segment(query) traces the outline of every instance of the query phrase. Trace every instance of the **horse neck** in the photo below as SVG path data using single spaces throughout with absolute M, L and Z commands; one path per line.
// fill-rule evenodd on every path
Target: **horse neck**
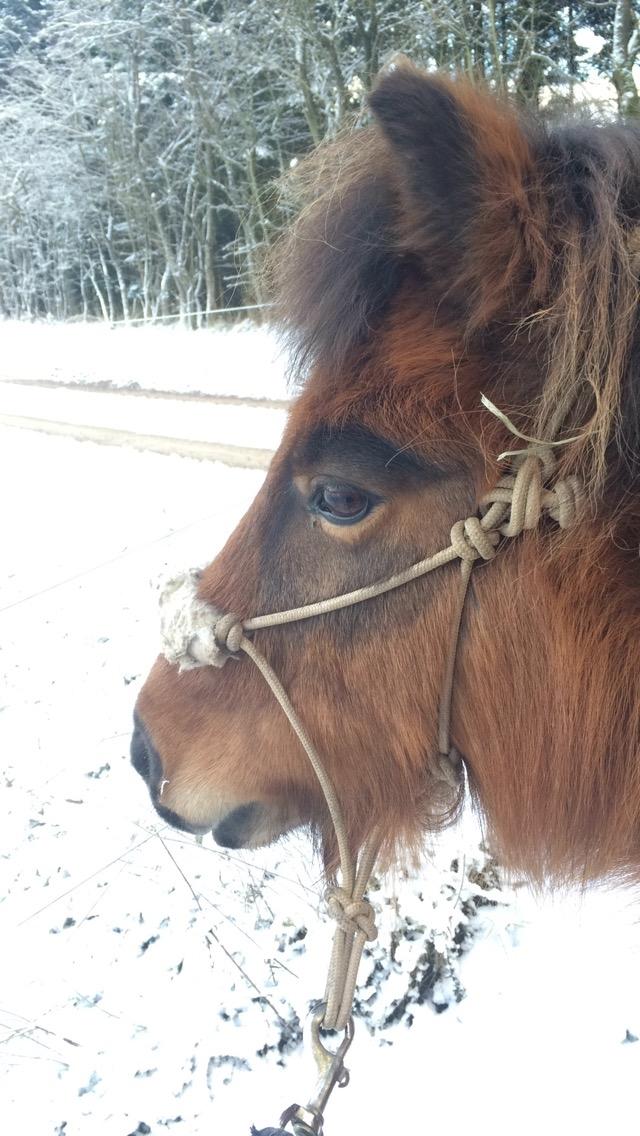
M 569 548 L 555 559 L 545 555 L 542 539 L 528 538 L 499 556 L 494 563 L 474 572 L 473 596 L 467 612 L 458 663 L 453 714 L 453 739 L 468 759 L 471 782 L 505 863 L 535 879 L 583 882 L 610 874 L 640 877 L 640 621 L 634 572 L 625 564 L 608 562 L 603 550 L 590 558 L 576 540 L 577 558 Z

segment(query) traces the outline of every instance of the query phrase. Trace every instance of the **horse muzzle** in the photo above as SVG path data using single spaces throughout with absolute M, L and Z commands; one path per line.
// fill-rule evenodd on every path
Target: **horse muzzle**
M 281 808 L 274 804 L 267 805 L 257 801 L 242 803 L 226 802 L 215 809 L 212 816 L 203 823 L 191 822 L 162 802 L 163 792 L 169 781 L 165 778 L 161 758 L 138 712 L 134 710 L 134 725 L 130 749 L 132 765 L 146 783 L 155 809 L 161 819 L 180 831 L 200 835 L 211 831 L 216 842 L 222 847 L 230 849 L 255 848 L 268 844 L 302 822 L 301 817 L 291 815 L 289 809 Z
M 137 712 L 134 712 L 134 728 L 131 740 L 130 751 L 132 765 L 146 783 L 155 809 L 162 819 L 177 829 L 194 834 L 199 834 L 209 831 L 210 825 L 197 825 L 190 823 L 160 802 L 165 783 L 161 758 Z

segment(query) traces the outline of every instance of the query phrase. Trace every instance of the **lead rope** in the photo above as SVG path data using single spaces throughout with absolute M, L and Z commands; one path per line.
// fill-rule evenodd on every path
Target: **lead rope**
M 550 444 L 528 439 L 530 446 L 514 455 L 516 474 L 503 476 L 493 490 L 480 499 L 480 515 L 453 524 L 450 546 L 386 579 L 335 597 L 283 611 L 242 620 L 231 613 L 224 614 L 197 596 L 200 574 L 193 571 L 168 582 L 161 597 L 164 656 L 181 670 L 210 665 L 220 667 L 242 651 L 253 661 L 276 698 L 308 756 L 321 787 L 335 831 L 340 860 L 341 884 L 328 890 L 326 907 L 337 923 L 323 1008 L 314 1018 L 321 1071 L 326 1067 L 315 1103 L 304 1110 L 294 1105 L 284 1114 L 282 1123 L 292 1122 L 299 1136 L 322 1136 L 324 1103 L 335 1084 L 346 1084 L 347 1075 L 341 1060 L 353 1035 L 351 1012 L 359 964 L 365 943 L 377 938 L 374 911 L 364 895 L 379 852 L 380 836 L 374 831 L 365 842 L 358 861 L 352 856 L 341 806 L 329 775 L 276 673 L 245 633 L 290 623 L 346 608 L 391 591 L 459 558 L 461 562 L 460 582 L 449 641 L 438 716 L 438 762 L 434 774 L 455 788 L 459 782 L 461 759 L 450 740 L 451 705 L 461 623 L 473 565 L 477 559 L 492 560 L 502 538 L 511 538 L 536 527 L 547 513 L 563 530 L 573 525 L 584 499 L 580 480 L 573 475 L 557 482 L 552 489 L 545 487 L 557 467 Z M 319 1028 L 348 1031 L 337 1055 L 327 1051 L 319 1040 Z M 485 399 L 484 404 L 518 433 L 506 417 Z

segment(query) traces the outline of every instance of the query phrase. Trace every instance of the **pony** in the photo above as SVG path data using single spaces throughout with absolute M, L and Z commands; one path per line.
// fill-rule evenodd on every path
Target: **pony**
M 453 523 L 470 514 L 505 472 L 501 452 L 515 447 L 510 426 L 531 439 L 553 441 L 558 476 L 578 478 L 583 490 L 580 518 L 565 531 L 547 519 L 474 568 L 460 626 L 450 713 L 450 738 L 466 764 L 468 789 L 502 864 L 534 881 L 579 882 L 640 877 L 640 340 L 637 303 L 640 266 L 640 132 L 634 126 L 577 121 L 554 126 L 525 117 L 485 89 L 400 63 L 382 75 L 369 98 L 371 123 L 319 148 L 294 174 L 299 215 L 280 244 L 272 272 L 299 391 L 262 488 L 225 547 L 198 579 L 199 600 L 242 618 L 311 603 L 384 579 L 447 545 Z M 252 639 L 278 675 L 323 760 L 343 809 L 348 844 L 355 853 L 375 826 L 388 862 L 413 852 L 455 813 L 460 791 L 436 771 L 438 703 L 458 594 L 456 568 L 450 564 L 385 594 L 321 617 L 255 631 Z M 137 701 L 131 756 L 161 816 L 184 831 L 210 831 L 223 847 L 257 847 L 301 825 L 308 826 L 322 848 L 329 872 L 337 856 L 324 795 L 295 735 L 257 671 L 246 659 L 181 671 L 162 656 L 150 672 Z

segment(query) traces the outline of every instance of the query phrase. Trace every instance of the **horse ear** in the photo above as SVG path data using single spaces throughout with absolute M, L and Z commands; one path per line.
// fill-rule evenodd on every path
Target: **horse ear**
M 497 315 L 505 300 L 505 289 L 512 295 L 518 277 L 532 284 L 531 259 L 537 259 L 540 229 L 533 204 L 534 164 L 530 143 L 515 113 L 482 89 L 465 82 L 423 72 L 404 61 L 382 76 L 369 98 L 371 110 L 390 147 L 401 203 L 400 239 L 405 250 L 421 254 L 430 276 L 470 310 L 471 321 L 480 325 Z
M 404 62 L 382 76 L 369 99 L 370 106 L 396 157 L 400 159 L 399 180 L 405 185 L 414 204 L 422 207 L 422 225 L 428 225 L 430 232 L 437 230 L 450 241 L 457 241 L 478 204 L 479 174 L 470 124 L 464 114 L 455 86 L 441 76 L 429 76 Z

